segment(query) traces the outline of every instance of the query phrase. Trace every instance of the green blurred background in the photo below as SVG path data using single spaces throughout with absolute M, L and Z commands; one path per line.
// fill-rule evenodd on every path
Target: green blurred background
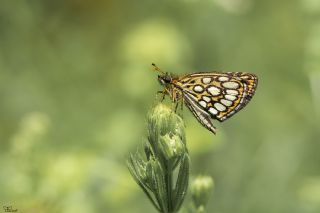
M 201 126 L 186 108 L 183 113 L 186 125 L 187 140 L 192 162 L 191 174 L 206 174 L 214 176 L 215 188 L 209 203 L 208 212 L 219 213 L 299 213 L 320 212 L 320 4 L 319 0 L 148 0 L 139 1 L 67 0 L 45 1 L 35 0 L 2 0 L 0 7 L 0 155 L 0 207 L 11 205 L 20 212 L 72 213 L 103 212 L 127 213 L 156 212 L 138 186 L 133 181 L 125 165 L 126 155 L 141 145 L 145 134 L 145 115 L 156 102 L 156 91 L 162 89 L 150 65 L 154 62 L 164 70 L 178 74 L 213 70 L 248 71 L 259 75 L 259 84 L 256 94 L 250 104 L 235 116 L 218 126 L 218 132 L 216 137 Z

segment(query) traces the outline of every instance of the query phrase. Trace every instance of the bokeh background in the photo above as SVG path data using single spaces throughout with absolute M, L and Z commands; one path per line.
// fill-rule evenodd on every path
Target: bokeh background
M 219 213 L 285 213 L 315 213 L 320 211 L 320 0 L 147 0 L 138 1 L 68 0 L 44 1 L 38 0 L 2 0 L 0 8 L 0 201 L 1 206 L 11 206 L 20 212 L 73 213 L 102 212 L 127 213 L 156 212 L 138 186 L 133 181 L 125 165 L 127 155 L 141 146 L 145 133 L 145 115 L 157 101 L 155 94 L 161 88 L 150 65 L 154 62 L 165 71 L 182 74 L 198 71 L 222 70 L 233 71 L 249 71 L 258 75 L 260 80 L 257 92 L 249 105 L 235 116 L 221 124 L 217 122 L 218 132 L 215 136 L 201 126 L 185 107 L 183 114 L 186 125 L 187 141 L 191 156 L 193 175 L 202 174 L 211 175 L 215 181 L 215 188 L 208 205 L 208 212 Z

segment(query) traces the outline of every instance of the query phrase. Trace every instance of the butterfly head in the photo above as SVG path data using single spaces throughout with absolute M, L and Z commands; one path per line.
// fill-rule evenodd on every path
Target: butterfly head
M 153 63 L 152 66 L 154 67 L 154 71 L 160 72 L 161 74 L 162 75 L 158 75 L 158 80 L 161 85 L 165 86 L 171 83 L 172 81 L 172 75 L 166 72 L 164 72 L 158 67 Z
M 158 80 L 160 84 L 164 86 L 171 83 L 172 82 L 172 78 L 170 74 L 168 73 L 163 74 L 165 75 L 158 75 Z

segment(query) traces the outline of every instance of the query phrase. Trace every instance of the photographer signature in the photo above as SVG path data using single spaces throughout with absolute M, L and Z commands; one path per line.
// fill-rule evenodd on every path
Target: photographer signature
M 7 212 L 16 212 L 19 210 L 17 209 L 13 209 L 13 207 L 11 206 L 3 206 L 4 211 Z

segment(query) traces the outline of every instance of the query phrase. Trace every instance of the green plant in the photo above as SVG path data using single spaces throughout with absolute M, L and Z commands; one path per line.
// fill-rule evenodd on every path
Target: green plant
M 192 212 L 197 213 L 201 213 L 205 212 L 205 207 L 208 201 L 214 185 L 213 179 L 209 176 L 197 176 L 192 182 L 190 188 L 192 199 L 193 204 L 192 208 Z
M 144 150 L 144 155 L 140 152 L 137 151 L 135 154 L 131 154 L 127 162 L 127 165 L 134 179 L 144 192 L 158 211 L 164 213 L 173 213 L 178 212 L 184 200 L 188 188 L 189 176 L 189 156 L 186 143 L 183 120 L 169 108 L 162 104 L 158 104 L 148 115 L 147 120 L 148 132 L 147 139 Z

